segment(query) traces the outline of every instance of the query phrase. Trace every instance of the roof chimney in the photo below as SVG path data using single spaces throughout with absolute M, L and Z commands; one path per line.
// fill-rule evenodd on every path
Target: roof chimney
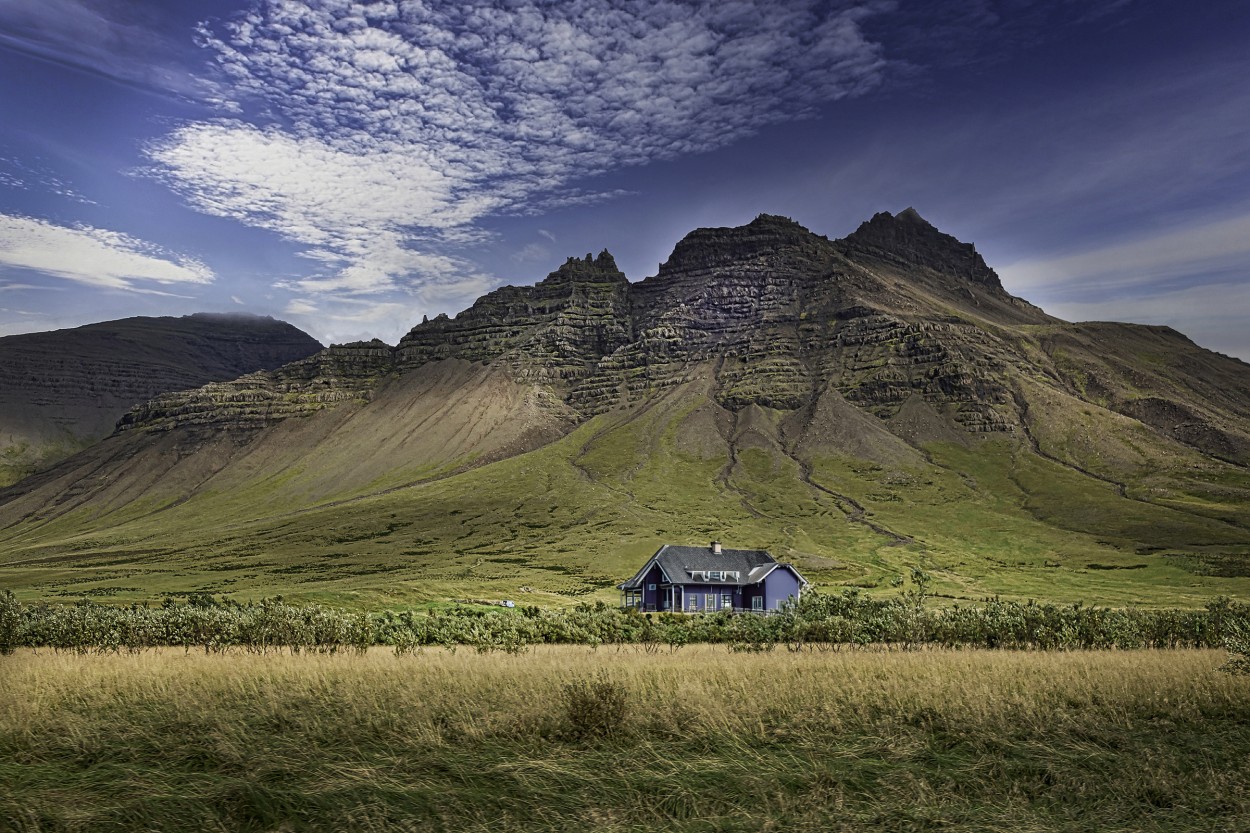
M 710 545 L 710 549 L 714 555 L 722 555 L 722 548 L 720 542 L 716 541 L 712 541 Z

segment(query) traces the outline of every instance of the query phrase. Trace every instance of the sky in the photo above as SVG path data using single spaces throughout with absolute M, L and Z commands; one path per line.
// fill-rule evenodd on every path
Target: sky
M 898 0 L 377 0 L 0 0 L 0 336 L 130 316 L 248 311 L 289 320 L 326 344 L 377 337 L 393 344 L 424 315 L 459 312 L 493 287 L 535 283 L 569 257 L 609 249 L 631 281 L 654 275 L 677 241 L 696 227 L 741 225 L 761 213 L 782 214 L 834 239 L 878 212 L 914 207 L 941 230 L 975 244 L 1009 289 L 1061 318 L 1168 324 L 1209 348 L 1250 361 L 1250 5 L 1241 0 L 962 0 L 953 3 Z

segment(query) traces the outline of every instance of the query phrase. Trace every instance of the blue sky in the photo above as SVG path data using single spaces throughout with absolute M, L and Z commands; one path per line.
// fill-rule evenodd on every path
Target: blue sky
M 459 311 L 494 285 L 534 283 L 568 257 L 609 248 L 632 281 L 652 275 L 680 237 L 697 226 L 743 224 L 762 211 L 790 216 L 819 233 L 842 237 L 875 212 L 914 206 L 939 228 L 976 244 L 1010 289 L 1065 319 L 1169 323 L 1210 349 L 1250 358 L 1250 4 L 1137 0 L 792 1 L 564 0 L 228 0 L 3 0 L 0 20 L 0 334 L 49 329 L 124 316 L 236 310 L 284 317 L 327 343 L 376 336 L 393 343 L 423 315 Z

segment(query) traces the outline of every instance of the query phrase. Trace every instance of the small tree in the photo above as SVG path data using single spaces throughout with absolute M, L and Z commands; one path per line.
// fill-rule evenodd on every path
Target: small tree
M 19 643 L 19 634 L 22 612 L 22 606 L 11 591 L 5 590 L 0 596 L 0 655 L 12 654 Z
M 1238 623 L 1230 628 L 1230 633 L 1225 637 L 1224 646 L 1229 654 L 1229 660 L 1220 668 L 1225 672 L 1236 675 L 1250 675 L 1250 628 L 1243 624 Z

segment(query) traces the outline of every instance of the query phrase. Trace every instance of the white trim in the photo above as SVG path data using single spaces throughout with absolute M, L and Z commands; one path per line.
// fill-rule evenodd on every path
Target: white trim
M 618 586 L 623 589 L 623 585 L 632 583 L 636 580 L 641 585 L 647 584 L 644 580 L 646 575 L 653 566 L 659 566 L 660 570 L 665 582 L 672 584 L 672 580 L 662 566 L 658 564 L 658 558 L 669 545 L 665 545 L 651 557 L 641 570 L 636 573 L 635 576 Z

